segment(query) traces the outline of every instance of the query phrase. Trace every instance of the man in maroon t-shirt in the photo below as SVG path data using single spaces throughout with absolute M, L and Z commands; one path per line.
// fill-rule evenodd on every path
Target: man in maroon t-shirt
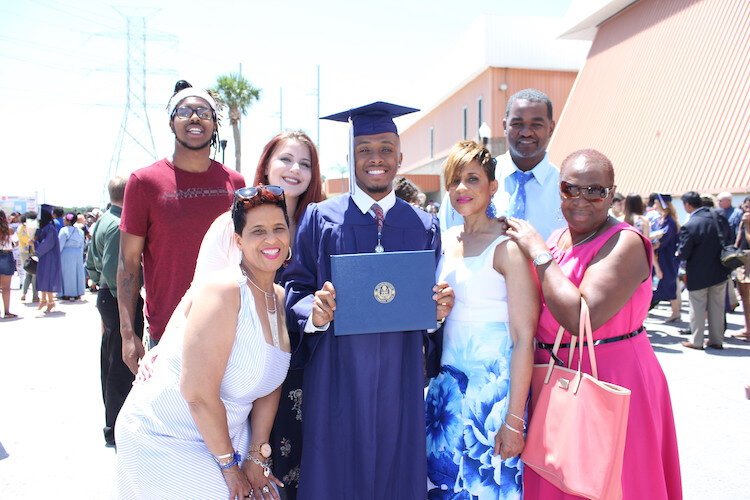
M 170 127 L 175 135 L 175 149 L 173 155 L 132 173 L 127 184 L 120 227 L 121 241 L 117 280 L 121 332 L 123 344 L 123 359 L 133 373 L 137 373 L 138 361 L 144 354 L 144 349 L 133 329 L 136 304 L 141 285 L 139 272 L 141 260 L 146 293 L 145 311 L 152 343 L 158 342 L 172 314 L 191 282 L 201 241 L 212 221 L 231 206 L 234 191 L 246 185 L 243 176 L 210 159 L 211 146 L 216 144 L 217 106 L 213 98 L 205 91 L 189 87 L 176 92 L 169 104 Z

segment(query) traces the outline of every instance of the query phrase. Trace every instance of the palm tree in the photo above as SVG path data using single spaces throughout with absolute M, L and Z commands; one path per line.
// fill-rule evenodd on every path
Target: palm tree
M 261 90 L 255 87 L 239 73 L 231 73 L 226 75 L 222 75 L 217 78 L 217 83 L 213 91 L 217 93 L 222 104 L 228 107 L 230 123 L 232 127 L 233 131 L 236 165 L 236 171 L 241 172 L 241 141 L 239 128 L 239 124 L 242 116 L 247 114 L 247 110 L 254 100 L 259 100 Z

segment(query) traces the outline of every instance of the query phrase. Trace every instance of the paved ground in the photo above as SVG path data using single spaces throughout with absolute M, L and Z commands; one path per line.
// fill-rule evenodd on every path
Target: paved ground
M 105 448 L 101 430 L 104 416 L 99 379 L 99 318 L 95 306 L 95 296 L 87 294 L 81 302 L 61 304 L 58 311 L 48 315 L 37 313 L 35 308 L 20 304 L 19 291 L 13 290 L 11 311 L 24 316 L 17 320 L 0 320 L 0 440 L 11 457 L 0 461 L 0 499 L 72 498 L 81 499 L 105 499 L 111 497 L 115 450 Z M 666 309 L 657 309 L 647 324 L 655 350 L 669 379 L 680 446 L 685 499 L 750 499 L 750 402 L 745 395 L 745 386 L 750 384 L 750 344 L 728 339 L 723 350 L 694 351 L 685 349 L 678 343 L 686 338 L 677 334 L 686 324 L 662 325 L 660 321 L 668 315 Z M 728 319 L 732 330 L 740 329 L 741 314 L 729 314 Z

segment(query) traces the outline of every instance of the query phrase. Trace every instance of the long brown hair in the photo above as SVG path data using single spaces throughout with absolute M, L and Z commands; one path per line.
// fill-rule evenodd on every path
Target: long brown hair
M 2 210 L 0 210 L 0 241 L 6 243 L 9 239 L 11 234 L 11 230 L 8 224 L 7 218 L 5 212 Z
M 257 166 L 253 183 L 256 186 L 260 184 L 268 185 L 269 183 L 266 171 L 271 158 L 277 147 L 285 141 L 296 141 L 308 147 L 311 161 L 311 177 L 309 185 L 306 191 L 302 194 L 297 202 L 294 214 L 290 214 L 295 222 L 299 222 L 305 210 L 309 204 L 322 201 L 325 199 L 322 192 L 322 182 L 320 170 L 319 159 L 316 147 L 308 135 L 301 131 L 285 131 L 275 136 L 267 143 L 262 152 Z

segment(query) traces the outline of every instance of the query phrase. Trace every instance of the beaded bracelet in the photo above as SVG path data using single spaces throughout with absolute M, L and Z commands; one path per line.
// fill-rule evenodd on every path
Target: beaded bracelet
M 214 458 L 221 470 L 226 470 L 230 469 L 235 466 L 239 466 L 242 462 L 242 457 L 236 450 L 233 453 L 220 456 L 214 456 Z M 221 463 L 221 460 L 232 457 L 232 460 L 224 464 Z

